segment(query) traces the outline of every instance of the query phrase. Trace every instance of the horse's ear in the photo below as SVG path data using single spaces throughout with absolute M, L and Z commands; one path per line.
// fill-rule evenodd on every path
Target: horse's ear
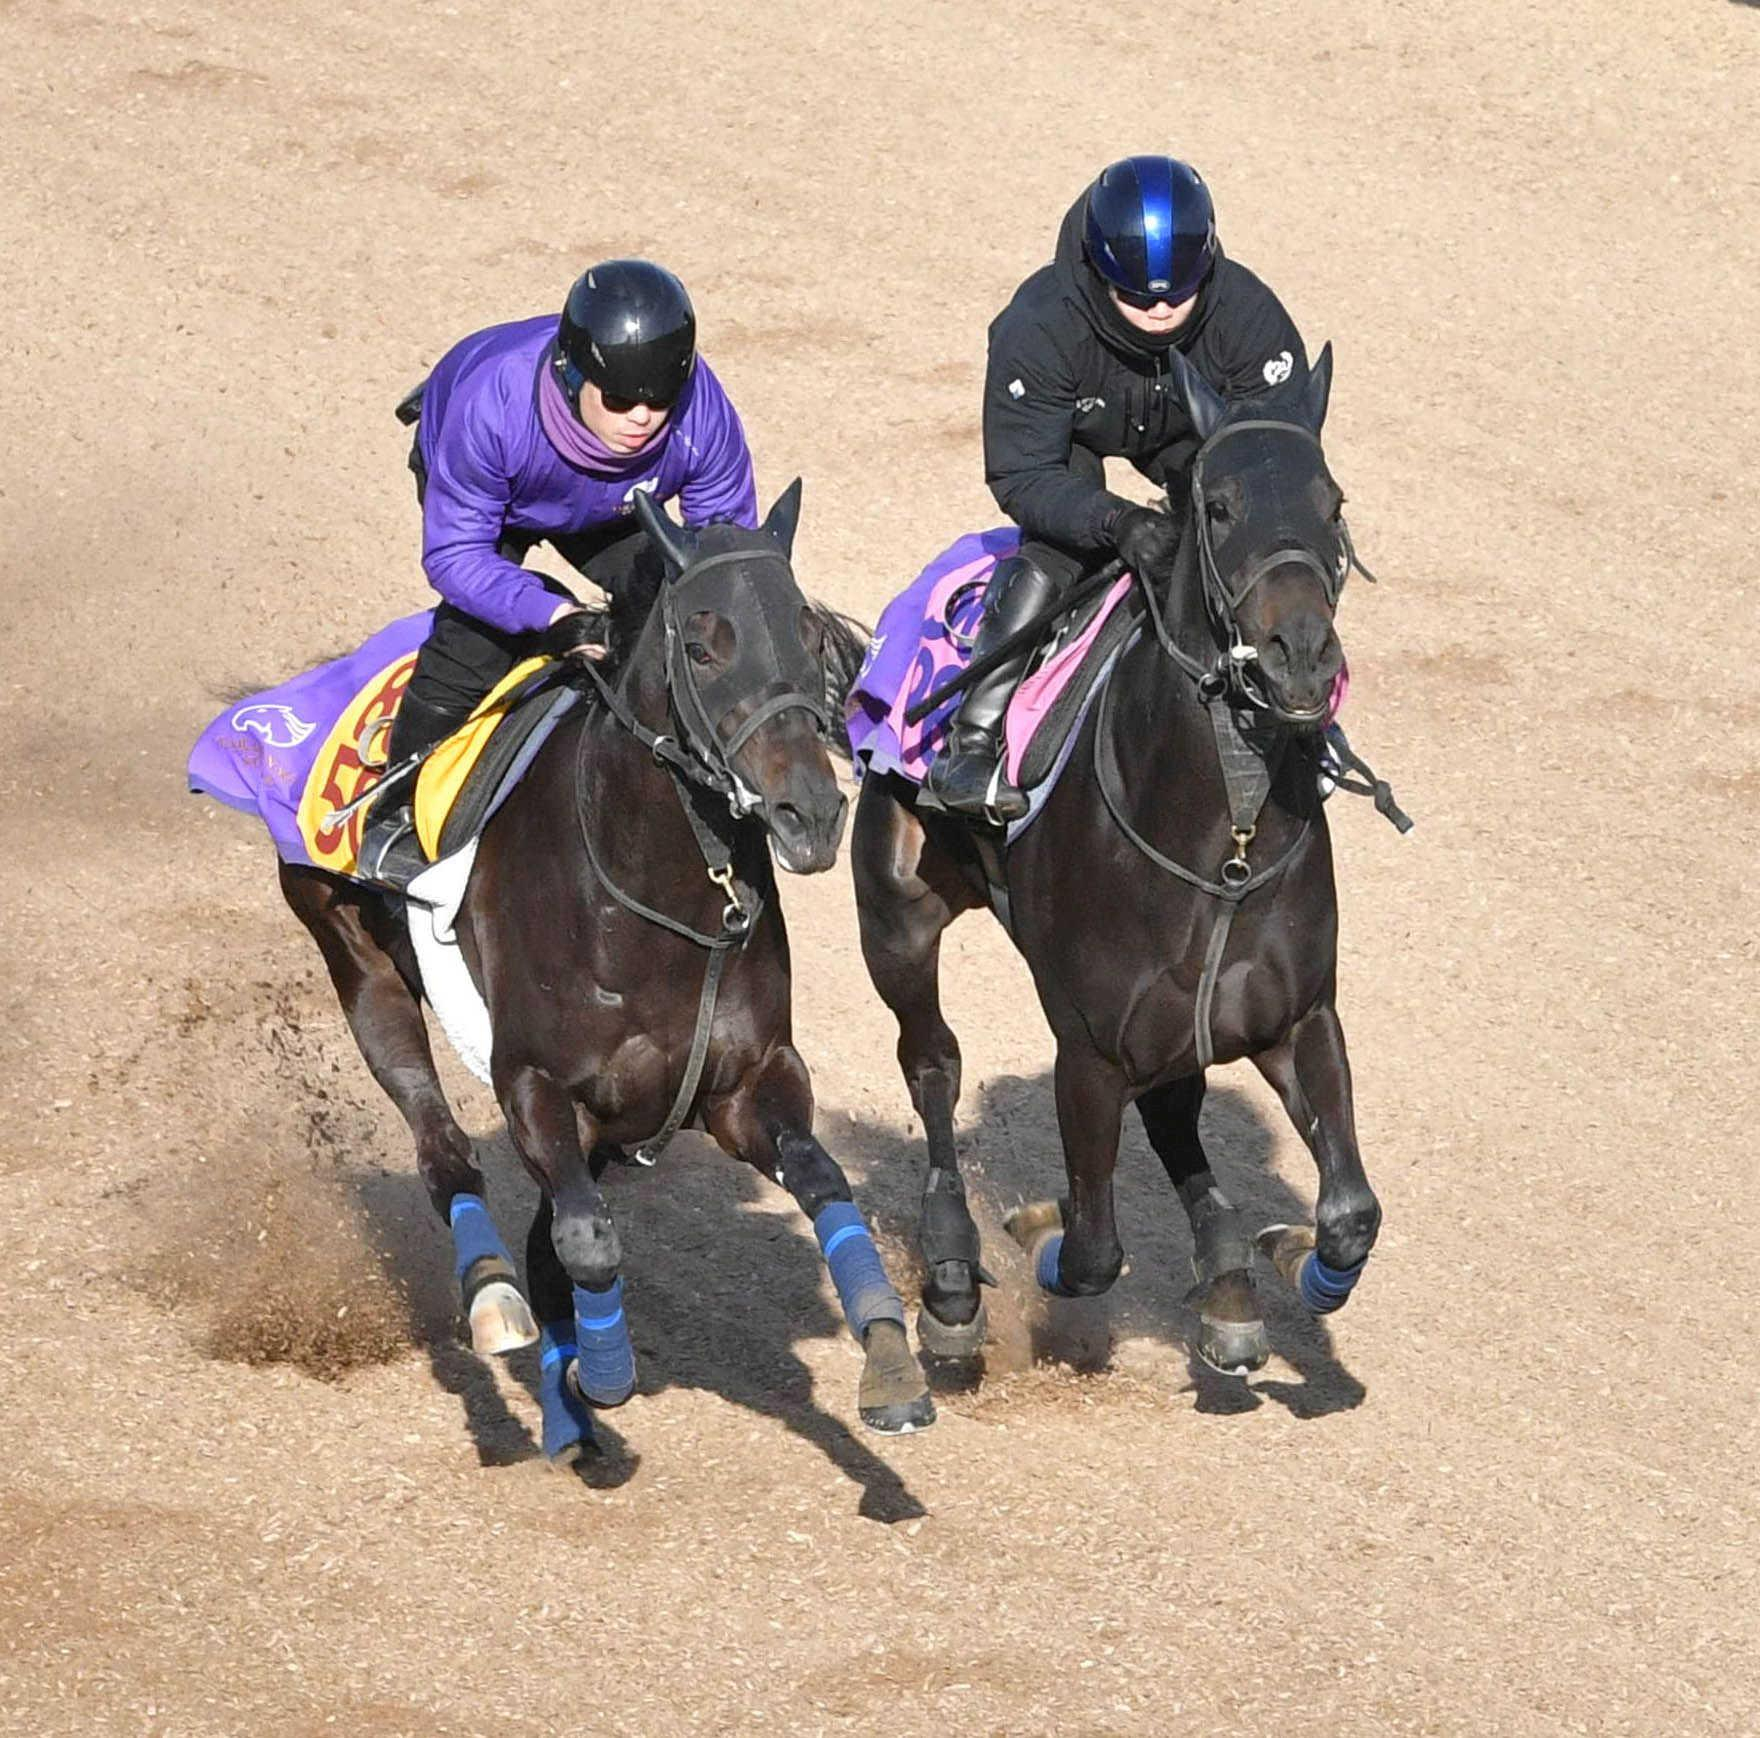
M 683 528 L 674 522 L 648 489 L 636 489 L 633 498 L 633 508 L 638 522 L 675 576 L 689 564 L 689 553 Z
M 1310 372 L 1304 393 L 1302 411 L 1307 424 L 1316 434 L 1320 433 L 1327 412 L 1332 374 L 1332 348 L 1329 340 L 1324 346 Z
M 780 495 L 770 510 L 761 529 L 775 540 L 786 557 L 790 557 L 800 514 L 803 481 L 798 476 Z
M 1207 441 L 1226 416 L 1227 402 L 1182 354 L 1174 349 L 1172 356 L 1183 402 L 1200 443 Z

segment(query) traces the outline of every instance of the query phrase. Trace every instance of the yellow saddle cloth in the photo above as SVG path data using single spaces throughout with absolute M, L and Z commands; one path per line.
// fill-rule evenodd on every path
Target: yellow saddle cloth
M 413 807 L 416 833 L 425 854 L 431 862 L 437 858 L 444 825 L 468 778 L 496 730 L 509 714 L 506 697 L 530 676 L 553 660 L 536 656 L 517 664 L 474 710 L 468 722 L 434 749 L 418 772 Z
M 298 814 L 300 832 L 314 864 L 347 876 L 356 874 L 361 831 L 372 804 L 364 803 L 339 824 L 335 814 L 370 791 L 383 774 L 390 727 L 416 661 L 412 651 L 377 673 L 340 714 L 306 779 Z M 534 657 L 518 664 L 476 707 L 467 723 L 431 752 L 418 773 L 413 803 L 416 831 L 425 855 L 434 860 L 449 815 L 495 731 L 509 714 L 508 697 L 523 681 L 552 660 Z

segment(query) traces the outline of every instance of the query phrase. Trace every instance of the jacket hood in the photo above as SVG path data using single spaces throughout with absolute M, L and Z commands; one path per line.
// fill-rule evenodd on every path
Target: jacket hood
M 1107 281 L 1092 267 L 1086 256 L 1084 238 L 1087 193 L 1085 189 L 1062 219 L 1052 265 L 1066 297 L 1077 306 L 1101 342 L 1126 360 L 1158 364 L 1171 347 L 1187 353 L 1208 321 L 1211 300 L 1210 289 L 1224 255 L 1218 243 L 1215 263 L 1198 292 L 1197 304 L 1188 320 L 1169 338 L 1156 340 L 1126 321 L 1111 298 Z

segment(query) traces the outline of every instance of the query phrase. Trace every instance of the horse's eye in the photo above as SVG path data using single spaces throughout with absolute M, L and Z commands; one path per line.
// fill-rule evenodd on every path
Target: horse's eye
M 687 642 L 687 653 L 693 663 L 699 666 L 707 666 L 713 662 L 713 655 L 706 646 L 698 642 Z
M 1229 523 L 1232 518 L 1232 511 L 1227 501 L 1218 495 L 1207 499 L 1205 505 L 1206 516 L 1212 524 L 1223 525 Z

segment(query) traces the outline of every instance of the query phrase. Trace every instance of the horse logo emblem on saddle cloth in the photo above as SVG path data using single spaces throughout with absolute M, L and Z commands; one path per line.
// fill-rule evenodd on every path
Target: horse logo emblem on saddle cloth
M 191 753 L 188 776 L 191 789 L 261 816 L 283 861 L 355 875 L 361 834 L 384 764 L 390 729 L 433 615 L 424 611 L 392 623 L 350 654 L 316 667 L 223 712 L 202 734 Z M 429 755 L 418 776 L 415 797 L 417 833 L 429 858 L 457 848 L 482 825 L 527 766 L 539 743 L 576 697 L 573 689 L 546 688 L 542 704 L 508 706 L 509 696 L 547 661 L 535 659 L 520 664 L 486 697 L 463 728 Z M 511 715 L 517 727 L 497 733 Z

